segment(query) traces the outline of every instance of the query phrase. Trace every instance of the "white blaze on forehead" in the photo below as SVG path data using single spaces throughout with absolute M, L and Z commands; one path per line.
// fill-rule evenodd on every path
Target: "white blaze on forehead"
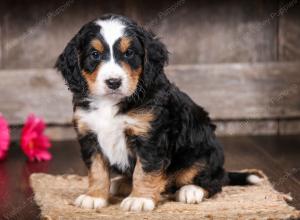
M 109 47 L 110 59 L 102 63 L 101 68 L 99 68 L 96 81 L 96 93 L 102 95 L 107 94 L 107 87 L 105 83 L 106 80 L 112 78 L 119 78 L 122 80 L 122 84 L 118 89 L 122 94 L 127 95 L 129 94 L 129 80 L 127 75 L 125 71 L 116 61 L 114 57 L 113 50 L 113 46 L 124 34 L 125 29 L 126 25 L 119 20 L 120 19 L 114 18 L 116 19 L 100 20 L 96 21 L 96 24 L 100 26 L 100 33 L 105 41 Z
M 106 20 L 99 20 L 95 22 L 100 26 L 101 26 L 100 32 L 107 43 L 109 45 L 111 53 L 113 52 L 112 48 L 114 44 L 119 38 L 123 36 L 124 32 L 125 26 L 120 20 L 116 19 L 110 19 Z

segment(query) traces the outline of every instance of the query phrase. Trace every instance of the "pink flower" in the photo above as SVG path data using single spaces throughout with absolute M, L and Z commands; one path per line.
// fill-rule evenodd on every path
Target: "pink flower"
M 7 122 L 4 118 L 0 112 L 0 160 L 2 160 L 6 158 L 8 149 L 9 148 L 10 138 L 10 134 L 9 127 Z
M 45 128 L 45 124 L 43 120 L 42 119 L 37 117 L 33 114 L 32 114 L 30 115 L 29 115 L 22 130 L 21 139 L 21 147 L 24 153 L 26 154 L 30 161 L 34 161 L 35 160 L 40 161 L 47 160 L 51 160 L 52 156 L 48 150 L 51 146 L 50 142 L 48 137 L 43 134 Z

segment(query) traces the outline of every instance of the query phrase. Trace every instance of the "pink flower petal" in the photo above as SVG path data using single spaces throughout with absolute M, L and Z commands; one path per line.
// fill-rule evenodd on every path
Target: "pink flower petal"
M 44 131 L 46 126 L 44 122 L 41 118 L 36 117 L 36 116 L 32 114 L 28 116 L 28 117 L 22 130 L 21 139 L 20 143 L 23 151 L 30 161 L 34 161 L 35 160 L 40 161 L 47 160 L 51 160 L 52 156 L 47 150 L 47 149 L 51 147 L 51 144 L 48 137 L 44 135 Z
M 1 113 L 0 114 L 0 160 L 2 160 L 6 158 L 7 152 L 9 148 L 10 140 L 10 132 L 8 124 L 4 117 L 3 117 Z
M 43 151 L 39 152 L 36 156 L 36 157 L 38 160 L 39 161 L 47 161 L 52 159 L 52 155 L 47 151 Z

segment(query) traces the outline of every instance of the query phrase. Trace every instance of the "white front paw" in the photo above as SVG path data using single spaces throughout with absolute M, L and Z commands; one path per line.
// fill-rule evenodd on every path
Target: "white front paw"
M 107 206 L 107 200 L 106 200 L 102 198 L 96 197 L 92 197 L 88 195 L 83 194 L 78 197 L 77 198 L 74 203 L 77 207 L 79 207 L 89 209 L 94 209 L 101 208 Z
M 128 197 L 124 199 L 121 204 L 121 208 L 126 211 L 150 211 L 154 209 L 155 208 L 155 204 L 153 200 L 154 199 L 149 198 L 139 197 Z
M 191 204 L 199 203 L 203 200 L 204 196 L 204 191 L 201 187 L 194 185 L 186 185 L 182 187 L 176 192 L 176 199 L 177 201 L 186 203 Z

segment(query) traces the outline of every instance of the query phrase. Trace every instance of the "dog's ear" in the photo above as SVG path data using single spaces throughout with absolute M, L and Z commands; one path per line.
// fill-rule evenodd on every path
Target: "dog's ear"
M 151 65 L 153 66 L 151 67 L 155 67 L 160 69 L 164 67 L 165 63 L 166 65 L 168 61 L 168 52 L 165 45 L 157 38 L 153 35 L 151 34 L 149 38 L 146 40 L 145 49 L 145 60 L 146 64 Z
M 61 72 L 64 78 L 69 89 L 74 93 L 79 94 L 83 94 L 85 91 L 85 84 L 83 76 L 81 75 L 81 71 L 79 59 L 80 54 L 79 53 L 80 34 L 78 33 L 67 45 L 62 53 L 58 58 L 56 62 L 55 67 L 56 68 Z
M 139 29 L 139 33 L 138 35 L 143 45 L 144 49 L 144 82 L 150 86 L 150 85 L 155 79 L 155 78 L 161 74 L 164 74 L 163 68 L 168 62 L 168 52 L 165 45 L 151 32 L 147 31 L 142 28 Z

